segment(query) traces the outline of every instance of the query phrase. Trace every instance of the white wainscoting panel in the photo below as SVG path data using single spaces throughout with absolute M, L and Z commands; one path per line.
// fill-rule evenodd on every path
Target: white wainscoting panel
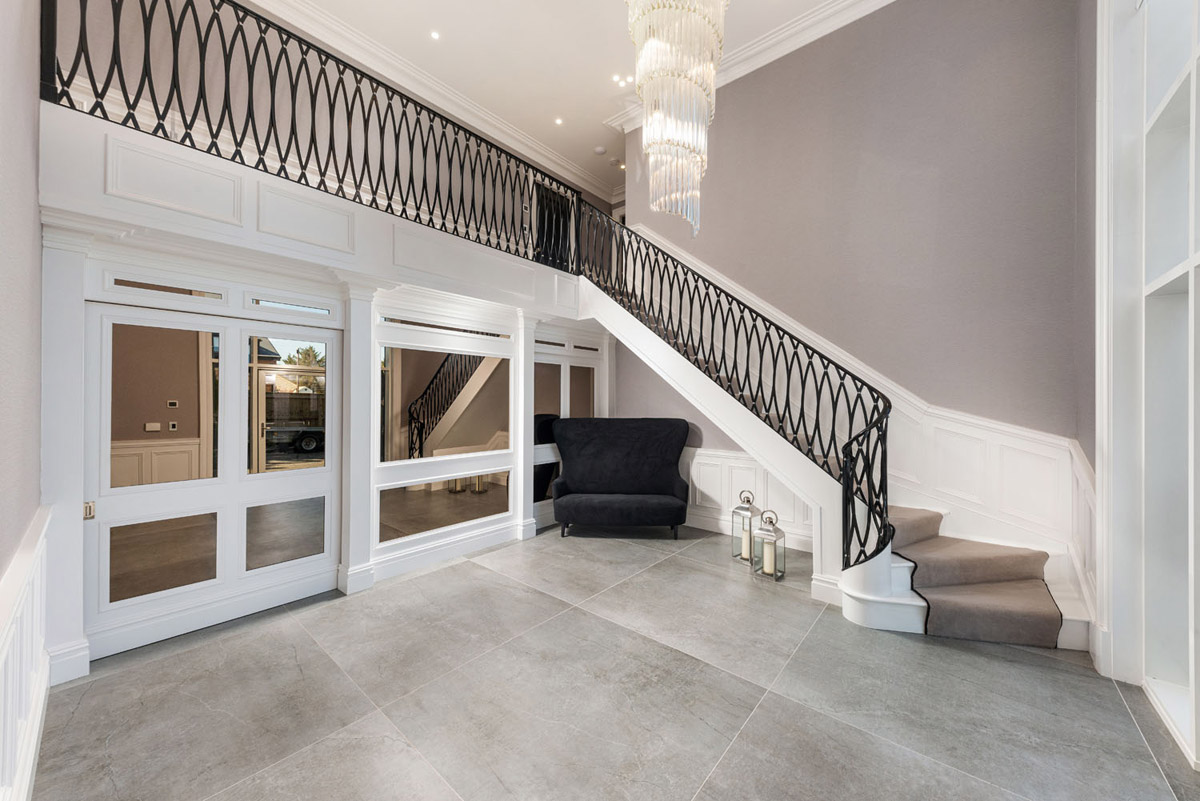
M 813 522 L 812 508 L 759 466 L 755 460 L 742 452 L 687 447 L 684 451 L 680 466 L 681 473 L 689 482 L 691 495 L 688 512 L 688 525 L 705 530 L 730 534 L 732 508 L 737 505 L 739 492 L 749 490 L 755 494 L 755 506 L 758 510 L 771 509 L 779 514 L 779 526 L 786 534 L 788 547 L 812 552 Z
M 202 169 L 182 158 L 178 158 L 110 136 L 107 140 L 107 157 L 105 189 L 107 195 L 235 225 L 241 225 L 243 188 L 241 179 L 235 174 L 215 169 Z
M 294 241 L 328 248 L 351 254 L 355 252 L 354 214 L 334 206 L 315 195 L 310 188 L 303 188 L 296 192 L 286 192 L 275 188 L 260 185 L 258 196 L 258 216 L 257 227 L 260 232 L 283 237 Z
M 196 438 L 180 438 L 168 440 L 147 440 L 113 441 L 111 445 L 111 464 L 110 483 L 112 487 L 138 486 L 143 484 L 173 482 L 200 478 L 200 440 Z
M 40 507 L 10 564 L 0 579 L 0 801 L 26 801 L 31 792 L 49 683 L 49 660 L 45 648 L 46 573 L 44 536 L 50 513 L 49 507 Z

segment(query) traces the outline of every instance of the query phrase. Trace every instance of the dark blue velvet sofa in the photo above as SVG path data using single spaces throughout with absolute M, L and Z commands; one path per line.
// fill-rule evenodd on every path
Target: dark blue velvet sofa
M 686 522 L 688 484 L 679 474 L 679 462 L 690 428 L 686 420 L 663 418 L 567 418 L 553 421 L 553 433 L 562 461 L 562 474 L 551 485 L 555 518 L 562 526 L 561 536 L 566 537 L 570 526 L 576 524 L 611 526 L 668 526 L 677 540 L 679 526 Z

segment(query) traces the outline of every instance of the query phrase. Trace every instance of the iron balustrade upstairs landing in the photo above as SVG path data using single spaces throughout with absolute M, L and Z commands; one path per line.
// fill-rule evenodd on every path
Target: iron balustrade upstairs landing
M 483 361 L 484 356 L 457 353 L 448 355 L 443 360 L 420 395 L 407 406 L 409 433 L 409 458 L 420 458 L 424 455 L 424 448 L 429 436 L 464 389 Z
M 590 280 L 843 486 L 843 564 L 847 569 L 881 554 L 892 538 L 887 512 L 887 398 L 862 379 L 582 199 L 574 188 L 263 16 L 228 0 L 43 0 L 41 94 L 45 101 L 71 108 Z

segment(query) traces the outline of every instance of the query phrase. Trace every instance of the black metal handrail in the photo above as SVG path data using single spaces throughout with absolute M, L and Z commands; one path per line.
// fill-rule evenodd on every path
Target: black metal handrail
M 843 566 L 860 564 L 883 551 L 892 537 L 887 515 L 886 436 L 890 403 L 883 394 L 776 323 L 581 199 L 577 190 L 345 61 L 230 0 L 43 0 L 42 98 L 509 253 L 587 278 L 684 355 L 705 374 L 844 486 Z M 431 427 L 409 435 L 420 453 Z
M 409 458 L 421 458 L 424 454 L 424 448 L 429 435 L 445 415 L 483 361 L 484 357 L 472 354 L 447 354 L 420 395 L 407 406 L 409 433 Z

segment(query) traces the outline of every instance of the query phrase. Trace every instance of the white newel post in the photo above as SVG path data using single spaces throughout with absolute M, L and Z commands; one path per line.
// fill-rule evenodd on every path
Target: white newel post
M 347 595 L 373 587 L 372 546 L 377 525 L 372 472 L 378 440 L 376 414 L 376 400 L 379 396 L 379 368 L 374 346 L 374 290 L 349 284 L 346 297 L 346 320 L 343 344 L 343 444 L 341 556 L 338 572 L 338 588 Z
M 513 372 L 513 414 L 514 472 L 513 491 L 515 495 L 514 508 L 518 539 L 530 539 L 536 535 L 536 524 L 533 507 L 534 440 L 533 427 L 534 403 L 534 362 L 535 330 L 538 320 L 519 310 L 516 336 L 516 368 Z
M 47 228 L 44 235 L 42 286 L 42 391 L 43 409 L 41 429 L 42 503 L 52 509 L 46 536 L 47 581 L 46 646 L 51 658 L 51 684 L 59 684 L 89 673 L 89 648 L 84 621 L 84 536 L 83 505 L 85 498 L 84 454 L 85 432 L 85 281 L 87 239 Z

